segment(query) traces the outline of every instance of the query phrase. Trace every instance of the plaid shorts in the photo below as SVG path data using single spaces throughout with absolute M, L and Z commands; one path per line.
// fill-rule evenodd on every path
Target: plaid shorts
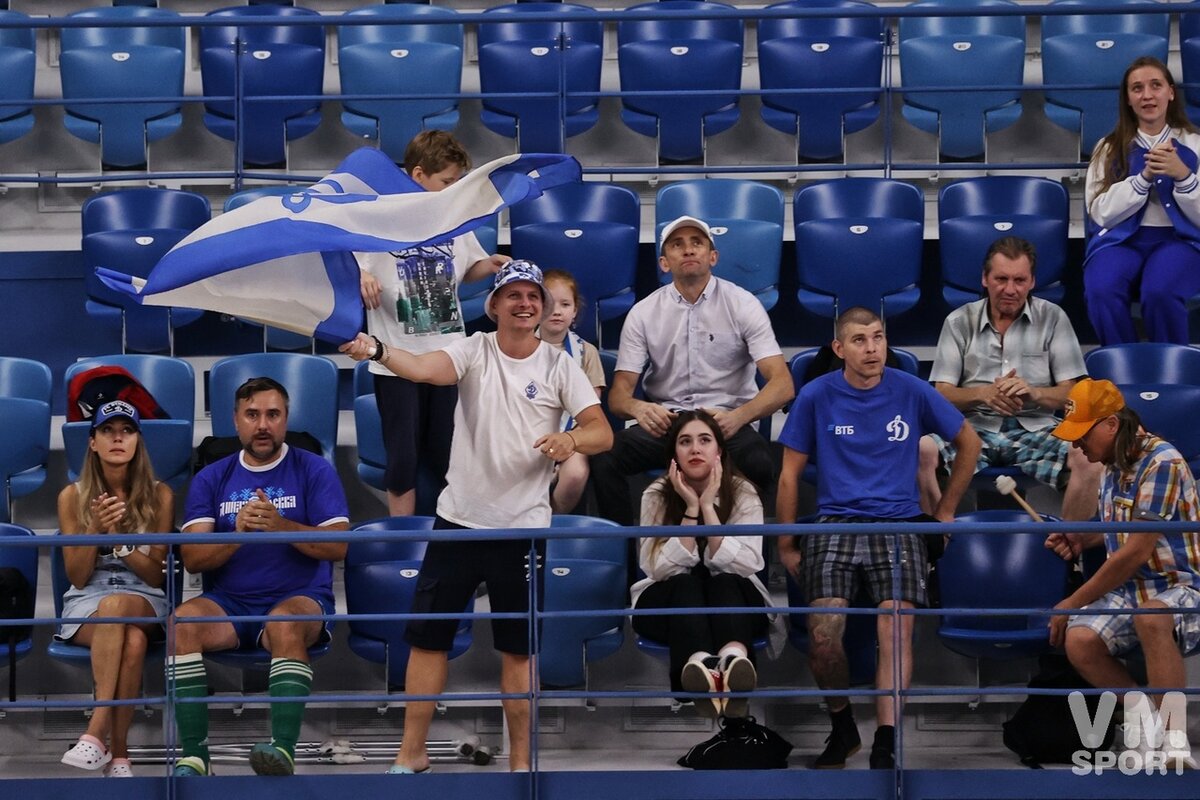
M 1133 615 L 1097 615 L 1085 613 L 1090 609 L 1129 610 L 1138 607 L 1120 587 L 1080 610 L 1079 614 L 1070 616 L 1067 627 L 1084 627 L 1095 631 L 1114 656 L 1126 654 L 1138 648 L 1140 644 L 1135 628 Z M 1180 609 L 1187 613 L 1175 614 L 1175 638 L 1181 653 L 1187 654 L 1200 645 L 1200 589 L 1191 586 L 1179 585 L 1157 594 L 1154 598 L 1169 607 Z
M 841 598 L 852 601 L 857 595 L 863 579 L 872 601 L 876 606 L 894 597 L 920 607 L 927 604 L 926 578 L 928 571 L 926 549 L 920 536 L 913 534 L 896 536 L 879 534 L 819 534 L 796 536 L 802 556 L 801 566 L 803 587 L 809 601 L 820 598 Z M 886 520 L 870 518 L 821 515 L 817 523 L 868 523 L 930 520 L 926 516 L 911 520 Z M 899 545 L 899 582 L 896 590 L 892 587 L 897 541 Z
M 999 432 L 975 429 L 982 442 L 982 447 L 975 472 L 988 467 L 1006 466 L 1019 468 L 1024 474 L 1040 482 L 1061 490 L 1065 485 L 1069 472 L 1066 468 L 1067 457 L 1071 444 L 1052 435 L 1053 426 L 1033 431 L 1025 430 L 1016 418 L 1004 418 Z M 949 468 L 955 458 L 955 449 L 950 443 L 935 435 L 931 435 L 938 446 L 944 464 Z

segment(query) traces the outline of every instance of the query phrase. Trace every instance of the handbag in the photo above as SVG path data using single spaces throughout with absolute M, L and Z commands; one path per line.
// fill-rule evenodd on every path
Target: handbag
M 774 731 L 757 723 L 753 717 L 720 717 L 719 722 L 720 730 L 711 738 L 694 746 L 677 761 L 679 765 L 701 770 L 756 769 L 787 769 L 787 758 L 794 746 Z

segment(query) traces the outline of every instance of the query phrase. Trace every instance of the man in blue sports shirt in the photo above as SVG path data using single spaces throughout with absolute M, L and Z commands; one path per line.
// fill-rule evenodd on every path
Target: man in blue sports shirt
M 242 450 L 205 468 L 193 479 L 185 506 L 184 533 L 344 531 L 349 528 L 348 505 L 335 470 L 323 457 L 287 445 L 288 395 L 284 387 L 268 377 L 250 378 L 235 393 L 235 424 Z M 326 615 L 334 613 L 332 562 L 345 558 L 346 542 L 289 542 L 274 536 L 262 543 L 182 545 L 182 558 L 189 572 L 209 573 L 205 593 L 182 604 L 175 612 L 177 622 L 192 617 L 279 615 Z M 177 624 L 174 654 L 168 660 L 168 675 L 174 678 L 177 697 L 203 698 L 208 691 L 203 652 L 261 646 L 271 652 L 269 687 L 272 697 L 307 697 L 313 678 L 307 648 L 329 637 L 326 624 L 318 620 L 264 622 L 230 621 Z M 271 703 L 272 742 L 256 744 L 249 755 L 252 768 L 259 775 L 289 775 L 294 773 L 294 750 L 300 733 L 304 704 L 298 701 Z M 207 706 L 201 703 L 180 703 L 174 708 L 183 752 L 174 769 L 177 776 L 210 775 Z
M 911 522 L 932 520 L 920 511 L 917 479 L 919 438 L 932 432 L 952 441 L 961 457 L 955 460 L 947 486 L 933 514 L 938 521 L 950 521 L 969 482 L 981 444 L 978 436 L 963 416 L 929 384 L 902 371 L 884 367 L 888 344 L 880 317 L 865 308 L 852 308 L 838 317 L 832 349 L 845 363 L 843 371 L 827 373 L 803 386 L 778 440 L 785 446 L 775 511 L 779 523 L 796 522 L 798 481 L 810 459 L 819 464 L 817 484 L 819 522 Z M 927 553 L 920 535 L 891 536 L 866 533 L 779 537 L 780 560 L 801 585 L 811 606 L 847 608 L 864 581 L 875 606 L 909 608 L 926 604 Z M 849 671 L 842 642 L 846 614 L 818 613 L 808 615 L 811 668 L 820 689 L 849 689 Z M 894 662 L 899 658 L 902 689 L 908 687 L 911 677 L 913 616 L 900 616 L 899 652 L 894 652 L 894 615 L 877 616 L 879 647 L 876 688 L 892 690 Z M 813 768 L 841 768 L 862 744 L 847 696 L 826 697 L 833 728 L 824 751 L 812 763 Z M 871 768 L 890 768 L 894 765 L 895 705 L 890 695 L 876 697 L 877 728 L 870 758 Z M 892 585 L 895 550 L 899 550 L 899 586 Z

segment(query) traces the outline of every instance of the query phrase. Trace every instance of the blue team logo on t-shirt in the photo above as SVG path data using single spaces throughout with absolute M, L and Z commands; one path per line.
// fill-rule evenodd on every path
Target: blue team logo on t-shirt
M 530 381 L 528 385 L 525 388 L 525 394 L 528 400 L 532 400 L 536 398 L 538 393 L 538 389 L 534 381 Z
M 232 492 L 229 498 L 220 504 L 218 516 L 228 518 L 232 528 L 237 514 L 244 505 L 257 497 L 257 490 L 248 488 Z M 297 504 L 297 499 L 295 495 L 285 495 L 284 490 L 278 487 L 262 487 L 263 491 L 267 498 L 279 511 L 282 516 L 287 516 L 286 511 L 295 508 Z
M 910 431 L 910 427 L 908 423 L 903 420 L 901 415 L 897 414 L 886 426 L 886 430 L 891 435 L 887 438 L 889 442 L 903 442 L 909 437 Z

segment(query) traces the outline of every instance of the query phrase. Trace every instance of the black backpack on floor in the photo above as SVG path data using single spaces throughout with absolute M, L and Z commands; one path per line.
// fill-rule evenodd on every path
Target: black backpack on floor
M 1003 741 L 1006 747 L 1014 752 L 1025 766 L 1038 769 L 1042 763 L 1072 763 L 1072 754 L 1082 750 L 1092 750 L 1083 745 L 1073 719 L 1067 695 L 1029 695 L 1009 720 L 1003 724 Z M 1030 681 L 1029 688 L 1056 689 L 1088 689 L 1093 688 L 1073 668 L 1065 656 L 1050 653 L 1039 660 L 1039 672 Z M 1115 727 L 1111 721 L 1099 750 L 1108 749 L 1114 737 Z M 1099 695 L 1085 695 L 1089 714 L 1094 717 L 1099 700 Z
M 0 642 L 6 643 L 8 652 L 9 686 L 9 701 L 16 701 L 16 676 L 15 667 L 17 642 L 30 636 L 32 631 L 30 625 L 5 625 L 1 620 L 16 619 L 31 619 L 34 615 L 34 599 L 32 590 L 23 573 L 18 569 L 11 567 L 0 567 Z
M 719 721 L 720 731 L 708 740 L 692 747 L 677 763 L 682 766 L 700 770 L 768 769 L 787 769 L 787 758 L 794 746 L 772 730 L 757 723 L 753 717 L 735 718 L 720 717 Z

